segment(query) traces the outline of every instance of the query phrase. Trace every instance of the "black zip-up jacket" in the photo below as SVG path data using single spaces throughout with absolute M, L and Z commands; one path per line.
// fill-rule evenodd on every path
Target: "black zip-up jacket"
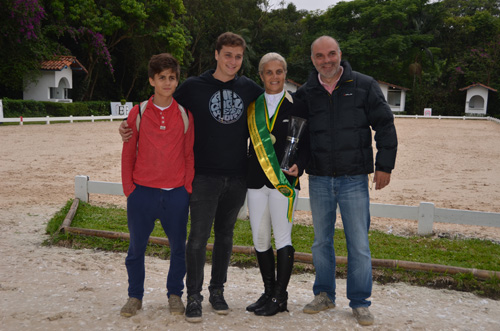
M 210 70 L 197 77 L 190 77 L 178 87 L 174 95 L 175 99 L 192 113 L 194 119 L 195 137 L 194 147 L 195 165 L 195 173 L 206 175 L 241 176 L 246 176 L 247 168 L 247 149 L 248 143 L 247 108 L 264 90 L 246 76 L 238 76 L 227 82 L 219 81 L 213 77 L 214 70 Z
M 308 115 L 306 105 L 301 101 L 294 97 L 292 103 L 286 96 L 277 115 L 275 124 L 271 133 L 275 136 L 276 140 L 274 147 L 278 162 L 282 161 L 287 144 L 288 128 L 290 117 L 294 116 L 306 119 Z M 253 144 L 250 144 L 248 162 L 247 188 L 257 189 L 261 188 L 265 185 L 270 188 L 275 188 L 267 177 L 260 164 L 254 149 Z M 309 159 L 309 135 L 307 131 L 307 125 L 299 141 L 296 159 L 291 162 L 297 164 L 299 172 L 298 177 L 302 175 Z M 292 186 L 297 177 L 285 175 Z M 300 189 L 300 185 L 297 181 L 296 189 Z
M 397 150 L 397 138 L 392 111 L 387 103 L 377 82 L 371 77 L 352 70 L 350 64 L 342 60 L 341 65 L 344 71 L 333 93 L 329 94 L 320 83 L 318 79 L 318 72 L 314 70 L 306 83 L 296 92 L 296 96 L 307 103 L 309 111 L 309 124 L 311 159 L 306 169 L 307 174 L 322 176 L 338 176 L 368 174 L 374 172 L 372 140 L 372 128 L 375 132 L 375 138 L 377 151 L 375 165 L 375 170 L 390 173 L 394 167 Z

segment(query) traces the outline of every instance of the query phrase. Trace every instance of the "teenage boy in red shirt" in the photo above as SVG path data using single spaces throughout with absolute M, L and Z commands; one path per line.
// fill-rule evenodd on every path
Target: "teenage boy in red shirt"
M 189 196 L 192 191 L 192 183 L 194 176 L 194 157 L 193 153 L 194 135 L 194 125 L 192 115 L 175 101 L 173 94 L 179 82 L 180 67 L 176 59 L 167 53 L 152 56 L 149 65 L 148 73 L 150 85 L 154 87 L 154 94 L 149 100 L 137 126 L 141 105 L 134 106 L 126 122 L 133 131 L 131 139 L 123 143 L 122 158 L 122 183 L 124 192 L 127 197 L 127 213 L 130 242 L 125 263 L 128 275 L 128 300 L 121 310 L 121 315 L 128 317 L 135 315 L 137 310 L 141 309 L 144 292 L 145 266 L 144 257 L 149 237 L 155 226 L 155 221 L 159 219 L 171 245 L 170 265 L 166 285 L 169 304 L 171 314 L 184 314 L 185 309 L 181 299 L 184 284 L 183 279 L 186 273 L 185 250 L 187 231 Z M 187 131 L 182 111 L 188 112 Z

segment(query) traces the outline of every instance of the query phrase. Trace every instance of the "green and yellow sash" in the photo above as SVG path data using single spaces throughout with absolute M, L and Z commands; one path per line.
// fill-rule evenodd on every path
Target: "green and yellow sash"
M 271 139 L 271 132 L 273 128 L 281 105 L 287 93 L 285 92 L 271 121 L 269 118 L 264 94 L 258 97 L 248 108 L 248 125 L 252 142 L 254 148 L 259 162 L 267 177 L 276 189 L 286 197 L 289 201 L 287 215 L 289 222 L 292 222 L 293 208 L 295 196 L 295 192 L 294 188 L 290 183 L 281 169 Z

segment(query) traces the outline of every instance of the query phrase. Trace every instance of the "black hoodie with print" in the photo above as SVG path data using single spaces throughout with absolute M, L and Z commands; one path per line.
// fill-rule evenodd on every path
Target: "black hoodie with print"
M 247 108 L 264 90 L 246 76 L 237 76 L 232 80 L 225 82 L 219 81 L 213 77 L 214 70 L 210 70 L 197 77 L 190 77 L 178 87 L 174 95 L 177 102 L 189 110 L 194 117 L 195 133 L 194 153 L 195 159 L 195 174 L 234 176 L 246 176 L 248 135 L 247 118 Z

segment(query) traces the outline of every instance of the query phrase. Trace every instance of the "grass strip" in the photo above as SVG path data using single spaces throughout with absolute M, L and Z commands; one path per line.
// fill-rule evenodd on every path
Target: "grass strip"
M 489 241 L 476 239 L 456 239 L 415 236 L 409 237 L 402 237 L 373 230 L 369 233 L 372 258 L 408 261 L 496 271 L 500 271 L 500 244 Z M 417 285 L 466 291 L 495 299 L 500 299 L 500 279 L 494 278 L 484 281 L 478 280 L 471 274 L 446 275 L 422 271 L 410 271 L 399 269 L 380 268 L 373 271 L 375 280 L 381 283 L 397 282 L 401 281 Z M 78 249 L 87 248 L 124 252 L 128 250 L 128 241 L 120 239 L 110 239 L 61 233 L 55 234 L 62 223 L 72 203 L 71 199 L 47 224 L 47 233 L 53 237 L 45 243 Z M 102 207 L 81 202 L 71 225 L 73 227 L 128 233 L 126 210 L 112 206 Z M 295 224 L 292 233 L 292 242 L 297 252 L 310 253 L 314 237 L 313 227 Z M 239 246 L 253 246 L 250 224 L 248 220 L 238 220 L 235 226 L 233 243 Z M 256 267 L 256 256 L 235 253 L 232 257 L 232 265 L 244 267 Z M 338 228 L 334 237 L 336 256 L 347 256 L 344 231 Z M 165 259 L 169 257 L 170 250 L 167 246 L 149 244 L 146 254 Z M 294 267 L 294 272 L 313 272 L 315 267 L 297 262 Z M 166 237 L 158 220 L 151 236 L 158 237 Z M 337 276 L 346 278 L 347 270 L 346 265 L 337 265 Z M 207 251 L 207 261 L 211 260 L 211 252 Z M 213 244 L 213 232 L 209 242 Z

